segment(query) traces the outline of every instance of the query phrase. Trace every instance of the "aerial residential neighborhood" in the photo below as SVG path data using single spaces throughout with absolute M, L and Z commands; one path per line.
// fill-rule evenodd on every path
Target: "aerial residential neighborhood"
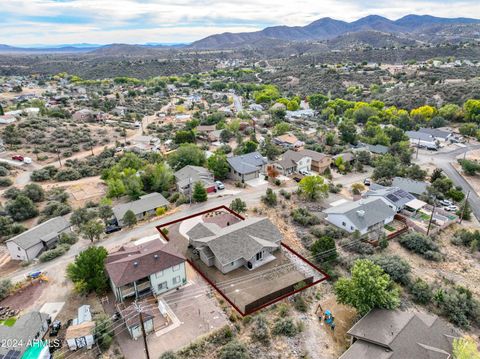
M 5 2 L 5 37 L 0 43 L 0 359 L 192 359 L 480 359 L 480 23 L 476 3 L 466 8 L 463 2 L 386 3 L 377 9 L 380 15 L 368 14 L 372 9 L 359 2 L 316 4 L 302 0 L 297 4 L 175 2 L 127 0 L 94 2 L 45 0 L 17 7 Z M 436 15 L 414 15 L 412 11 Z

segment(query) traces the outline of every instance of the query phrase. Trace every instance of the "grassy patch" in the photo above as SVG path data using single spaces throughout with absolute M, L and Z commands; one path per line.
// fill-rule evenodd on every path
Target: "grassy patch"
M 396 231 L 395 230 L 395 228 L 389 225 L 385 225 L 384 228 L 389 231 L 392 232 Z
M 0 325 L 3 325 L 8 327 L 12 327 L 15 323 L 17 319 L 14 317 L 10 317 L 12 318 L 9 318 L 5 320 L 0 320 Z

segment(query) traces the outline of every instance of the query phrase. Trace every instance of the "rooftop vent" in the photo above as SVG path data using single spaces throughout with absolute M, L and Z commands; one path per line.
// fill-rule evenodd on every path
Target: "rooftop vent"
M 133 265 L 134 267 L 138 267 L 138 262 L 134 262 Z
M 359 210 L 358 209 L 357 214 L 359 217 L 364 217 L 365 215 L 365 211 L 363 210 Z
M 154 256 L 154 259 L 158 259 L 158 255 L 156 253 Z

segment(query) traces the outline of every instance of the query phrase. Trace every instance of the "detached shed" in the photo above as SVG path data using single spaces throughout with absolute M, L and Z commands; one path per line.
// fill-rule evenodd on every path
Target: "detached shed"
M 73 325 L 67 328 L 65 339 L 70 350 L 74 351 L 75 350 L 87 347 L 87 349 L 91 349 L 94 343 L 94 338 L 93 334 L 95 326 L 95 322 L 91 321 L 86 321 L 77 325 Z

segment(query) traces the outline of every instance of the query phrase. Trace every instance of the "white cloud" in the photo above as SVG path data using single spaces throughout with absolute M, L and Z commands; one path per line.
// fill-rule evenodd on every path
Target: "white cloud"
M 98 43 L 123 42 L 127 43 L 192 41 L 219 32 L 255 31 L 269 24 L 288 25 L 304 25 L 319 18 L 327 16 L 348 21 L 354 20 L 369 14 L 378 14 L 394 19 L 410 13 L 427 14 L 449 17 L 463 16 L 470 17 L 480 14 L 480 2 L 471 0 L 451 1 L 425 0 L 418 1 L 410 0 L 403 1 L 387 0 L 374 2 L 357 0 L 340 1 L 336 0 L 310 0 L 284 1 L 280 4 L 279 0 L 243 0 L 239 2 L 215 0 L 178 0 L 174 1 L 152 0 L 66 0 L 62 1 L 48 0 L 0 0 L 0 8 L 5 15 L 4 22 L 0 24 L 0 43 L 18 44 L 41 43 L 93 42 Z

